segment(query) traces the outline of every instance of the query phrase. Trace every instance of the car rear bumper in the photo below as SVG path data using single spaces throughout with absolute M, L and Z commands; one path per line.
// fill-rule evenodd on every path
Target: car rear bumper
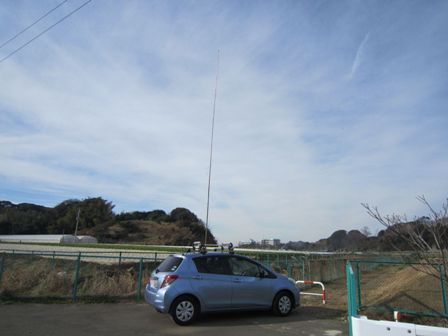
M 149 304 L 153 306 L 156 310 L 160 312 L 167 313 L 169 309 L 165 303 L 165 291 L 157 290 L 153 288 L 148 284 L 147 283 L 145 290 L 145 301 Z

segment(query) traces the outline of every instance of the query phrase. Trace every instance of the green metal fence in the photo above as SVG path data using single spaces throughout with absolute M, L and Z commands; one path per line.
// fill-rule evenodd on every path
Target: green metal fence
M 145 282 L 149 277 L 151 272 L 169 253 L 158 252 L 120 251 L 115 250 L 109 251 L 79 252 L 7 250 L 3 250 L 0 254 L 0 299 L 41 299 L 76 301 L 81 300 L 111 300 L 117 298 L 123 298 L 141 300 Z M 345 277 L 345 262 L 362 258 L 378 262 L 390 262 L 403 260 L 403 255 L 333 254 L 320 255 L 289 253 L 253 253 L 237 252 L 246 255 L 296 280 L 312 280 L 326 283 Z M 358 279 L 362 279 L 364 271 L 376 267 L 371 263 L 363 263 L 360 269 Z M 362 292 L 359 296 L 361 304 L 368 302 L 367 298 L 362 297 Z M 358 260 L 358 266 L 362 261 Z
M 330 255 L 326 256 L 287 254 L 256 254 L 258 255 L 249 254 L 248 256 L 258 261 L 267 267 L 284 274 L 296 280 L 310 280 L 326 282 L 336 280 L 345 277 L 345 264 L 347 260 L 353 259 L 356 257 L 350 254 L 342 255 Z
M 123 252 L 113 256 L 109 253 L 71 253 L 23 251 L 12 251 L 0 253 L 0 300 L 75 301 L 109 301 L 117 299 L 123 299 L 141 300 L 143 296 L 144 282 L 148 279 L 151 272 L 164 257 L 164 254 L 136 257 Z
M 349 323 L 351 323 L 351 317 L 356 315 L 385 314 L 391 318 L 394 311 L 414 316 L 425 317 L 448 318 L 448 308 L 445 272 L 444 266 L 436 264 L 432 265 L 408 262 L 353 260 L 347 261 L 346 268 L 347 289 L 348 297 L 348 309 Z
M 413 254 L 402 253 L 404 254 L 380 254 L 340 253 L 338 254 L 326 254 L 322 255 L 318 254 L 298 255 L 294 254 L 290 255 L 279 254 L 275 255 L 251 255 L 251 257 L 267 266 L 285 274 L 294 279 L 299 280 L 312 280 L 326 283 L 346 277 L 346 270 L 345 268 L 347 261 L 354 260 L 360 261 L 365 260 L 372 261 L 380 263 L 385 262 L 410 262 L 416 259 Z
M 106 301 L 118 299 L 142 300 L 145 283 L 151 272 L 169 253 L 153 252 L 142 253 L 138 252 L 106 251 L 83 252 L 41 251 L 10 250 L 0 252 L 0 300 L 70 301 Z M 344 267 L 346 260 L 351 256 L 307 256 L 288 254 L 255 254 L 251 253 L 250 257 L 277 271 L 297 280 L 329 281 L 344 277 Z

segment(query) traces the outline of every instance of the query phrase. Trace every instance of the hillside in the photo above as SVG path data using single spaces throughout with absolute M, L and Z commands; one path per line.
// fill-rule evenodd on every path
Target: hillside
M 162 210 L 126 212 L 116 214 L 112 203 L 99 197 L 82 200 L 66 200 L 52 208 L 28 203 L 15 204 L 8 201 L 0 201 L 0 234 L 74 234 L 78 211 L 80 212 L 78 234 L 83 235 L 93 235 L 101 242 L 139 243 L 148 244 L 175 245 L 189 245 L 194 241 L 199 241 L 203 239 L 205 231 L 205 225 L 196 215 L 186 208 L 177 208 L 168 213 Z M 411 249 L 404 240 L 398 237 L 390 228 L 379 232 L 377 236 L 367 236 L 357 230 L 337 230 L 327 238 L 321 239 L 315 242 L 291 241 L 285 244 L 282 248 L 292 250 L 323 251 L 378 251 L 407 250 Z M 400 230 L 410 230 L 422 224 L 417 220 L 412 222 L 401 224 Z M 208 237 L 208 243 L 216 243 L 216 239 L 209 230 Z M 248 245 L 247 247 L 261 248 L 263 246 L 256 246 Z M 446 237 L 448 237 L 448 230 L 446 230 Z M 429 236 L 428 241 L 432 242 Z
M 343 252 L 368 251 L 408 251 L 413 249 L 408 242 L 397 235 L 397 231 L 409 232 L 415 230 L 424 234 L 427 242 L 433 247 L 434 241 L 421 224 L 421 221 L 428 219 L 422 218 L 414 221 L 394 225 L 378 232 L 377 236 L 367 236 L 358 230 L 337 230 L 327 238 L 321 239 L 315 242 L 291 241 L 286 244 L 283 248 L 297 250 L 320 251 L 336 252 L 339 251 Z M 448 237 L 448 229 L 445 229 L 443 237 Z
M 28 203 L 15 204 L 8 201 L 0 201 L 0 234 L 74 234 L 79 210 L 79 218 L 78 235 L 93 235 L 101 242 L 118 242 L 123 243 L 132 242 L 150 244 L 173 245 L 190 245 L 194 241 L 198 241 L 203 239 L 205 231 L 204 223 L 193 213 L 189 210 L 184 208 L 177 208 L 168 213 L 162 210 L 156 210 L 144 212 L 124 212 L 116 215 L 113 210 L 114 204 L 101 198 L 97 197 L 83 200 L 66 200 L 52 208 Z M 208 243 L 216 243 L 216 239 L 210 231 L 208 231 Z

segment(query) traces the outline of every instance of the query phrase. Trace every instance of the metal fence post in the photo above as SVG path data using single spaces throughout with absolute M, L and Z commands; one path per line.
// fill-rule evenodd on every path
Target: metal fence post
M 361 274 L 359 264 L 359 262 L 356 262 L 356 279 L 357 293 L 357 297 L 358 307 L 361 307 L 362 303 L 361 298 Z
M 74 279 L 73 286 L 73 301 L 76 302 L 77 298 L 78 280 L 79 276 L 80 264 L 81 257 L 81 253 L 79 251 L 78 257 L 76 262 L 76 266 Z
M 303 258 L 301 259 L 302 263 L 302 279 L 304 280 L 306 279 L 305 272 L 305 262 Z
M 5 255 L 4 252 L 1 256 L 0 263 L 0 282 L 1 282 L 4 269 L 4 259 Z
M 312 275 L 311 266 L 311 262 L 309 258 L 307 259 L 308 263 L 308 279 L 312 280 Z
M 156 264 L 157 260 L 157 255 L 158 257 L 157 252 L 155 252 L 154 257 L 154 261 Z
M 119 267 L 121 265 L 122 257 L 122 253 L 120 250 L 119 255 Z
M 352 316 L 357 315 L 358 311 L 356 296 L 356 290 L 355 285 L 356 287 L 355 277 L 351 263 L 347 260 L 346 267 L 346 271 L 347 293 L 347 302 L 348 314 L 349 332 L 349 336 L 353 336 L 352 325 Z
M 55 268 L 55 251 L 53 251 L 52 260 L 52 269 L 54 272 Z
M 336 263 L 336 259 L 332 258 L 331 260 L 332 264 L 332 273 L 331 280 L 336 280 L 338 276 L 337 275 Z
M 446 294 L 445 277 L 446 273 L 445 266 L 442 264 L 440 264 L 439 267 L 440 278 L 442 294 L 442 298 L 444 310 L 444 314 L 448 316 L 447 292 Z
M 141 299 L 141 290 L 142 282 L 143 264 L 143 258 L 141 258 L 139 264 L 138 282 L 137 291 L 137 300 L 140 301 Z

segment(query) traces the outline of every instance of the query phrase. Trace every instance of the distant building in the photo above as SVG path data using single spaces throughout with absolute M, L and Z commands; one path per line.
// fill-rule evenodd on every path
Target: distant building
M 281 243 L 280 239 L 270 238 L 272 239 L 262 239 L 261 241 L 261 245 L 264 247 L 278 247 L 282 244 Z
M 240 241 L 238 244 L 239 247 L 248 246 L 254 246 L 258 243 L 255 240 L 251 239 L 249 241 L 243 242 L 245 241 Z

